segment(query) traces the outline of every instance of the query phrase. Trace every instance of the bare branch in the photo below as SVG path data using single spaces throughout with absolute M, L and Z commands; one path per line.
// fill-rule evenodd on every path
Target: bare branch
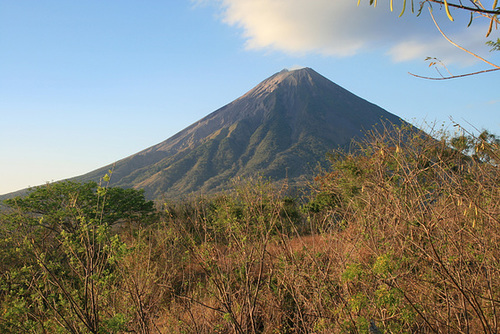
M 488 61 L 480 56 L 476 54 L 457 44 L 447 37 L 447 36 L 441 29 L 437 23 L 432 12 L 432 8 L 428 8 L 432 19 L 437 28 L 442 35 L 449 43 L 462 50 L 468 53 L 474 57 L 496 68 L 500 68 L 500 66 L 494 64 Z
M 434 23 L 438 30 L 441 34 L 449 43 L 467 53 L 479 60 L 493 67 L 492 69 L 483 70 L 459 75 L 453 75 L 448 71 L 450 74 L 450 76 L 433 77 L 422 76 L 415 74 L 409 72 L 410 75 L 420 78 L 430 80 L 446 80 L 465 77 L 479 74 L 492 72 L 495 71 L 500 70 L 500 66 L 493 63 L 463 47 L 452 41 L 442 30 L 436 21 L 431 8 L 429 6 L 429 12 L 432 19 Z M 439 2 L 438 0 L 430 0 L 428 1 Z M 441 74 L 439 71 L 438 69 L 438 73 Z M 443 66 L 447 69 L 443 64 Z
M 413 76 L 419 78 L 430 80 L 447 80 L 452 79 L 465 77 L 479 74 L 491 72 L 500 70 L 500 68 L 494 68 L 492 69 L 484 70 L 480 71 L 463 74 L 444 77 L 430 77 L 422 76 L 409 72 L 408 73 Z

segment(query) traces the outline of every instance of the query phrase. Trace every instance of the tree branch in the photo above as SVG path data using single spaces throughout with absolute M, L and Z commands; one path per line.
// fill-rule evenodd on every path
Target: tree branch
M 500 14 L 500 10 L 496 9 L 489 10 L 484 8 L 478 7 L 471 7 L 465 6 L 461 4 L 456 4 L 448 2 L 447 1 L 447 6 L 457 8 L 473 12 L 478 13 L 490 15 L 496 15 Z M 438 4 L 445 5 L 444 1 L 438 0 L 425 0 L 428 2 L 436 3 Z
M 432 12 L 432 8 L 428 8 L 432 19 L 435 25 L 444 38 L 451 44 L 460 49 L 468 53 L 474 57 L 486 63 L 495 68 L 500 69 L 500 66 L 494 64 L 490 62 L 478 55 L 472 52 L 457 44 L 447 37 L 447 36 L 441 29 L 437 23 Z
M 445 77 L 430 77 L 422 76 L 409 72 L 408 73 L 413 76 L 419 78 L 431 80 L 447 80 L 452 79 L 465 77 L 479 74 L 491 72 L 500 70 L 500 68 L 492 68 L 494 69 L 489 69 L 475 72 L 458 75 L 454 75 Z
M 429 12 L 432 19 L 434 23 L 438 30 L 441 34 L 449 43 L 476 58 L 493 67 L 494 68 L 490 69 L 474 72 L 458 75 L 454 75 L 437 77 L 429 77 L 417 75 L 409 72 L 410 75 L 420 78 L 424 79 L 433 80 L 446 80 L 465 77 L 500 70 L 500 66 L 494 64 L 482 57 L 474 53 L 452 41 L 442 30 L 436 21 L 431 8 L 429 8 Z M 441 2 L 438 0 L 427 0 L 434 2 Z

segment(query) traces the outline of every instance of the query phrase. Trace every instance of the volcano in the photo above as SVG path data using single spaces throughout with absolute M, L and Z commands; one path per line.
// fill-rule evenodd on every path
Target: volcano
M 387 122 L 399 125 L 405 123 L 396 116 L 346 90 L 309 68 L 296 70 L 284 70 L 273 75 L 239 98 L 215 111 L 164 141 L 117 162 L 76 178 L 79 181 L 100 180 L 111 168 L 111 186 L 142 188 L 148 198 L 175 197 L 195 192 L 208 193 L 223 189 L 232 178 L 260 175 L 273 181 L 287 180 L 292 183 L 313 178 L 316 166 L 327 163 L 326 153 L 340 147 L 346 147 L 354 138 L 363 138 L 364 132 Z

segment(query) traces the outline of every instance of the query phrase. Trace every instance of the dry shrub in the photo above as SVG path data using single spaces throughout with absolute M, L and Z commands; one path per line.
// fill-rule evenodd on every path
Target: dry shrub
M 375 133 L 353 153 L 343 155 L 334 162 L 334 170 L 321 178 L 321 191 L 341 200 L 331 210 L 346 223 L 348 227 L 334 235 L 347 241 L 340 256 L 345 264 L 343 278 L 345 297 L 349 302 L 352 330 L 366 330 L 371 319 L 387 332 L 456 333 L 498 333 L 499 279 L 499 261 L 500 174 L 495 160 L 499 151 L 495 141 L 485 141 L 480 138 L 468 139 L 477 147 L 472 158 L 458 150 L 450 148 L 449 141 L 436 139 L 416 133 L 411 129 L 391 130 L 384 133 Z
M 437 140 L 413 129 L 388 129 L 383 133 L 375 133 L 348 153 L 338 152 L 333 157 L 331 171 L 318 177 L 312 198 L 300 208 L 299 202 L 286 196 L 286 189 L 278 189 L 261 180 L 251 180 L 238 185 L 233 192 L 213 197 L 167 204 L 162 222 L 130 236 L 129 245 L 132 251 L 122 266 L 130 279 L 123 283 L 124 300 L 133 310 L 130 328 L 136 332 L 225 333 L 471 333 L 495 333 L 499 332 L 500 272 L 500 233 L 498 229 L 500 214 L 500 175 L 497 163 L 499 149 L 493 137 L 466 138 Z

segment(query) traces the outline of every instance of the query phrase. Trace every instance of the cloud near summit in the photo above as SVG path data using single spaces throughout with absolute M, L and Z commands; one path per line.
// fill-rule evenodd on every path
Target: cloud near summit
M 221 20 L 228 25 L 240 28 L 248 49 L 260 49 L 275 50 L 297 55 L 315 53 L 330 56 L 350 56 L 364 51 L 381 50 L 390 55 L 394 61 L 403 61 L 415 59 L 422 59 L 427 56 L 443 57 L 449 61 L 461 62 L 467 58 L 462 56 L 461 52 L 444 40 L 432 22 L 427 11 L 418 17 L 409 11 L 398 19 L 401 8 L 394 8 L 394 12 L 390 12 L 389 1 L 379 1 L 378 7 L 369 6 L 367 0 L 362 0 L 358 8 L 356 0 L 204 0 L 217 4 L 221 10 Z M 434 9 L 441 25 L 452 38 L 468 47 L 484 49 L 484 36 L 484 23 L 474 23 L 472 28 L 466 29 L 467 18 L 458 19 L 452 24 L 448 22 L 442 10 Z M 457 12 L 455 16 L 462 14 Z

